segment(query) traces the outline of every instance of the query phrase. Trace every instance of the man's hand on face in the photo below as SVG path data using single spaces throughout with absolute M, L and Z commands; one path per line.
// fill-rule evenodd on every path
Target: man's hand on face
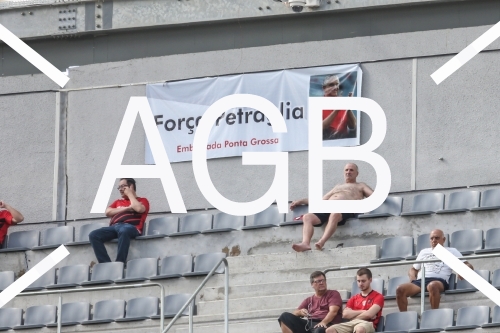
M 136 197 L 136 193 L 135 192 L 131 186 L 127 186 L 129 187 L 125 187 L 123 193 L 124 191 L 124 193 L 127 197 L 131 197 L 131 196 L 135 198 Z

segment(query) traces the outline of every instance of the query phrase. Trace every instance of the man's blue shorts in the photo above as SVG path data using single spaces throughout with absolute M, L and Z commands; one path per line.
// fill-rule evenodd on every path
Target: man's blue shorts
M 433 281 L 438 281 L 442 283 L 444 287 L 444 290 L 448 290 L 449 287 L 448 282 L 443 279 L 439 278 L 425 278 L 425 288 L 427 288 L 428 284 Z M 418 280 L 413 280 L 411 283 L 421 288 L 421 279 L 416 279 Z

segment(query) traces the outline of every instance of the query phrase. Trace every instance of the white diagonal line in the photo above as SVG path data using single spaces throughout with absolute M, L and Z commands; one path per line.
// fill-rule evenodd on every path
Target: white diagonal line
M 60 71 L 54 66 L 11 32 L 2 25 L 0 23 L 0 39 L 3 41 L 33 65 L 36 67 L 62 88 L 65 86 L 69 79 L 64 73 Z
M 460 68 L 499 37 L 500 37 L 500 22 L 499 22 L 493 26 L 455 56 L 437 70 L 430 76 L 438 85 L 457 70 Z
M 62 245 L 55 250 L 36 265 L 21 277 L 9 286 L 2 292 L 0 294 L 0 308 L 1 308 L 44 274 L 58 263 L 64 259 L 69 253 L 65 247 L 66 246 Z
M 485 280 L 479 275 L 463 263 L 456 257 L 442 246 L 438 244 L 433 250 L 434 254 L 447 265 L 452 268 L 455 272 L 461 276 L 487 297 L 498 305 L 500 306 L 500 291 L 493 287 L 489 282 Z

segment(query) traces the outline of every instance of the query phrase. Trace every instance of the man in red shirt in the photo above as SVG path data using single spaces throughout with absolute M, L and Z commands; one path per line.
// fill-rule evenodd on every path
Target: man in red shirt
M 328 290 L 325 275 L 320 271 L 316 271 L 311 274 L 310 279 L 311 285 L 316 293 L 305 299 L 293 313 L 286 312 L 282 313 L 278 320 L 283 333 L 324 333 L 326 328 L 333 324 L 340 323 L 342 318 L 340 311 L 342 307 L 342 300 L 338 291 L 334 290 Z
M 141 234 L 149 209 L 149 201 L 145 198 L 137 197 L 136 192 L 136 183 L 134 179 L 130 178 L 122 178 L 119 183 L 118 189 L 122 198 L 115 201 L 107 208 L 105 214 L 111 218 L 109 227 L 105 227 L 92 231 L 89 235 L 89 239 L 99 263 L 112 262 L 103 243 L 113 239 L 118 238 L 118 244 L 116 261 L 125 263 L 129 251 L 130 240 L 135 238 Z
M 11 206 L 7 204 L 3 201 L 0 201 L 0 248 L 2 248 L 9 226 L 15 224 L 22 222 L 24 218 L 22 214 Z
M 346 307 L 343 312 L 343 318 L 350 321 L 331 326 L 326 331 L 326 333 L 374 333 L 381 316 L 383 305 L 384 307 L 384 296 L 371 288 L 372 274 L 370 270 L 366 268 L 363 268 L 358 270 L 356 278 L 358 287 L 360 289 L 360 293 L 353 296 L 348 300 Z
M 355 114 L 350 110 L 323 110 L 323 140 L 340 139 L 350 137 L 350 135 L 355 134 L 357 124 Z M 338 76 L 334 75 L 326 77 L 323 83 L 323 91 L 324 97 L 335 97 L 339 96 L 340 83 Z M 349 92 L 348 96 L 351 97 L 354 93 Z

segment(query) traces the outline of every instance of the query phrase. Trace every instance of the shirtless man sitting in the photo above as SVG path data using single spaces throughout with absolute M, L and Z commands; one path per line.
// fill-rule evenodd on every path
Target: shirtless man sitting
M 301 243 L 292 245 L 293 249 L 298 252 L 311 250 L 310 242 L 314 232 L 313 227 L 318 227 L 327 222 L 323 235 L 315 245 L 316 249 L 321 250 L 326 242 L 335 232 L 338 225 L 344 225 L 348 218 L 356 217 L 358 214 L 350 213 L 308 213 L 303 216 L 303 239 Z M 373 191 L 369 186 L 362 182 L 358 183 L 356 179 L 359 173 L 357 164 L 349 163 L 344 167 L 344 175 L 345 183 L 336 185 L 331 191 L 324 195 L 323 200 L 361 200 L 371 195 Z M 293 201 L 289 209 L 293 210 L 297 205 L 308 205 L 308 198 Z

